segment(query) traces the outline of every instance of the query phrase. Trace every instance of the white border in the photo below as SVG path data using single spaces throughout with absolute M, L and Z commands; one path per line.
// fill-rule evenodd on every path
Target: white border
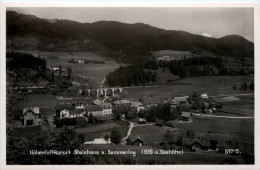
M 5 170 L 24 169 L 30 169 L 34 170 L 37 168 L 38 170 L 55 169 L 75 169 L 79 170 L 88 168 L 88 170 L 95 169 L 99 170 L 100 169 L 131 169 L 135 168 L 142 169 L 147 169 L 151 170 L 156 169 L 173 169 L 173 168 L 182 170 L 185 169 L 199 169 L 197 170 L 219 169 L 224 170 L 222 169 L 253 170 L 257 169 L 260 170 L 260 164 L 259 160 L 260 156 L 259 135 L 260 124 L 256 121 L 260 119 L 259 118 L 258 111 L 260 111 L 260 105 L 257 104 L 260 99 L 260 95 L 259 88 L 257 88 L 260 84 L 260 80 L 258 76 L 260 71 L 259 67 L 260 61 L 259 45 L 260 43 L 260 26 L 259 28 L 260 20 L 260 3 L 254 2 L 232 2 L 205 2 L 197 3 L 192 2 L 188 3 L 172 2 L 125 2 L 95 2 L 78 2 L 74 3 L 70 2 L 5 2 L 1 3 L 0 14 L 0 21 L 1 25 L 0 29 L 1 33 L 0 35 L 1 39 L 0 44 L 1 45 L 0 52 L 0 92 L 1 96 L 0 101 L 0 112 L 1 110 L 0 123 L 1 127 L 0 128 L 1 135 L 0 148 L 0 155 L 1 169 Z M 254 7 L 254 25 L 255 63 L 255 135 L 255 165 L 132 165 L 134 166 L 126 165 L 43 165 L 32 165 L 28 166 L 24 165 L 6 165 L 6 115 L 5 117 L 6 109 L 6 74 L 5 67 L 6 40 L 6 32 L 5 28 L 6 18 L 6 7 Z

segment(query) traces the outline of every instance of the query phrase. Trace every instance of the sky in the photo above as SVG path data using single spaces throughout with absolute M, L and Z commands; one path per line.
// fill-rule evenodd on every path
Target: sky
M 253 8 L 229 7 L 221 8 L 211 7 L 204 8 L 198 7 L 194 8 L 190 7 L 183 8 L 165 7 L 105 7 L 65 7 L 61 8 L 53 7 L 20 7 L 18 8 L 9 8 L 6 10 L 13 10 L 25 14 L 31 14 L 41 18 L 52 19 L 65 19 L 72 20 L 84 23 L 92 23 L 98 21 L 116 21 L 133 24 L 134 23 L 143 23 L 160 28 L 168 30 L 180 30 L 209 37 L 219 38 L 231 34 L 237 34 L 247 39 L 252 42 L 254 42 L 254 13 Z

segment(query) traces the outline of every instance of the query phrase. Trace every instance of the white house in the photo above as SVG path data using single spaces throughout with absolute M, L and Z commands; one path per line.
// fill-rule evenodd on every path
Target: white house
M 103 115 L 111 115 L 112 113 L 112 104 L 110 103 L 103 103 L 102 105 L 101 103 L 101 107 L 103 107 Z
M 204 94 L 201 94 L 201 98 L 204 99 L 208 99 L 208 95 L 206 93 L 202 93 Z

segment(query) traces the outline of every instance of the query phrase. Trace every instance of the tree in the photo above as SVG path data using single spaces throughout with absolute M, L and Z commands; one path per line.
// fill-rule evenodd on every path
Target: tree
M 111 132 L 110 136 L 111 142 L 115 144 L 119 144 L 121 141 L 122 136 L 120 130 L 118 128 L 114 127 Z
M 52 73 L 52 82 L 56 81 L 55 80 L 54 71 L 50 72 Z
M 195 137 L 195 132 L 192 130 L 187 130 L 186 133 L 187 138 L 191 138 L 194 139 Z
M 254 82 L 252 81 L 249 85 L 250 90 L 254 90 Z
M 94 118 L 93 114 L 91 113 L 90 113 L 88 122 L 93 124 L 95 119 Z
M 37 164 L 80 164 L 85 162 L 85 157 L 82 155 L 67 154 L 61 155 L 30 155 L 30 150 L 47 151 L 53 150 L 62 151 L 69 151 L 73 153 L 75 149 L 79 149 L 80 145 L 84 143 L 84 137 L 81 135 L 79 135 L 72 129 L 66 127 L 58 130 L 47 131 L 43 131 L 37 135 L 31 137 L 19 139 L 10 137 L 8 137 L 7 142 L 7 164 L 20 164 L 24 165 L 33 164 L 39 165 Z
M 171 131 L 168 129 L 165 131 L 164 137 L 166 141 L 168 144 L 172 144 L 173 142 L 172 138 L 173 140 L 173 135 Z
M 198 97 L 198 95 L 196 91 L 194 91 L 192 95 L 192 99 L 195 101 Z
M 247 85 L 246 82 L 244 82 L 243 87 L 243 88 L 246 92 L 247 89 Z
M 62 68 L 59 64 L 59 71 L 58 69 L 59 73 L 59 78 L 60 80 Z
M 104 136 L 104 140 L 107 142 L 108 142 L 110 137 L 109 134 L 107 134 Z
M 71 77 L 72 70 L 71 67 L 67 67 L 67 78 L 70 79 Z

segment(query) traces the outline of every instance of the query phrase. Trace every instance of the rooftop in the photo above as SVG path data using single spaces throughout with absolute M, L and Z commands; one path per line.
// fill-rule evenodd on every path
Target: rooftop
M 184 117 L 188 117 L 192 116 L 192 113 L 190 112 L 182 112 L 181 116 Z
M 101 111 L 104 109 L 98 105 L 90 105 L 86 107 L 86 110 L 89 111 Z

